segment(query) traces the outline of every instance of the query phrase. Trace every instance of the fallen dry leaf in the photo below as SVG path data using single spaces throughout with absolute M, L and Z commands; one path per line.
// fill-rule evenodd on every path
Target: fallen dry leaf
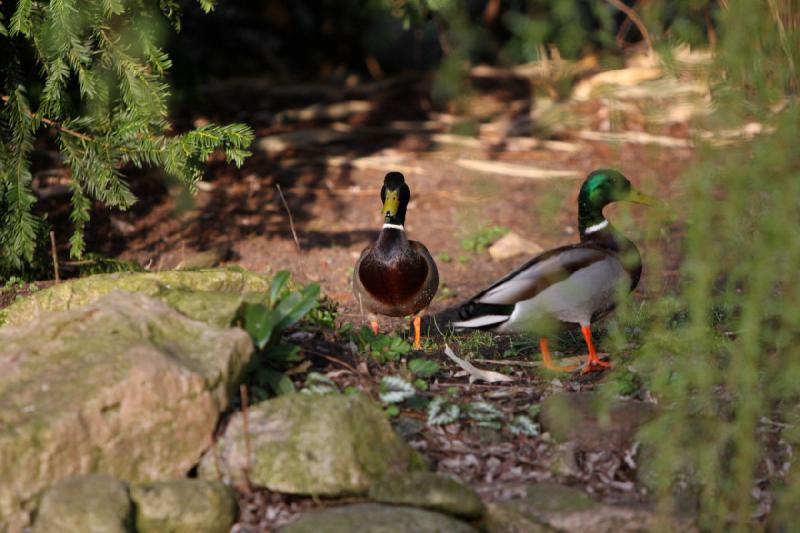
M 509 382 L 514 380 L 514 378 L 498 372 L 483 370 L 477 368 L 470 363 L 458 357 L 446 343 L 444 353 L 469 374 L 469 382 L 471 383 L 477 380 L 484 381 L 488 383 L 503 382 Z

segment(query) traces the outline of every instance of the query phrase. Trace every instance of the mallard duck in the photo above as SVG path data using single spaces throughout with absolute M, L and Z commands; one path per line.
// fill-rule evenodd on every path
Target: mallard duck
M 363 250 L 355 266 L 353 277 L 353 288 L 358 304 L 372 313 L 396 317 L 413 316 L 414 332 L 414 349 L 420 349 L 420 311 L 427 307 L 437 292 L 439 280 L 437 267 L 426 247 L 417 241 L 408 240 L 404 226 L 407 207 L 410 199 L 410 190 L 402 174 L 397 171 L 386 174 L 380 194 L 383 207 L 384 224 L 376 242 Z M 378 322 L 373 319 L 371 323 L 374 333 L 378 333 Z
M 636 246 L 613 227 L 603 215 L 603 208 L 611 202 L 626 201 L 650 205 L 654 200 L 635 189 L 624 175 L 615 170 L 599 169 L 589 174 L 582 186 L 578 198 L 580 243 L 561 247 L 542 253 L 500 279 L 458 308 L 458 320 L 452 324 L 457 328 L 476 328 L 508 333 L 532 333 L 538 336 L 544 364 L 547 369 L 569 371 L 576 367 L 560 367 L 553 364 L 546 337 L 561 327 L 579 324 L 589 352 L 587 364 L 583 367 L 583 374 L 612 365 L 598 358 L 591 336 L 591 324 L 614 309 L 622 288 L 633 291 L 639 282 L 642 269 L 641 256 Z

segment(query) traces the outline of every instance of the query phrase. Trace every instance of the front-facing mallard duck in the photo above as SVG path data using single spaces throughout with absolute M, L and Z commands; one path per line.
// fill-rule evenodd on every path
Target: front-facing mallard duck
M 406 211 L 410 198 L 410 190 L 401 173 L 392 171 L 386 175 L 380 195 L 383 206 L 384 225 L 376 242 L 363 250 L 354 270 L 353 289 L 358 303 L 372 313 L 396 317 L 413 316 L 415 336 L 413 348 L 420 349 L 420 311 L 427 307 L 437 292 L 439 280 L 436 264 L 425 246 L 418 242 L 407 239 L 404 226 Z M 373 331 L 377 332 L 377 321 L 372 320 Z
M 547 336 L 561 327 L 572 324 L 580 326 L 589 351 L 588 360 L 582 371 L 586 373 L 611 365 L 599 359 L 592 341 L 590 324 L 615 308 L 621 289 L 634 290 L 640 278 L 642 267 L 639 251 L 634 244 L 611 226 L 601 213 L 607 204 L 618 201 L 652 204 L 652 199 L 633 188 L 627 178 L 615 170 L 600 169 L 589 174 L 578 195 L 580 243 L 549 250 L 532 259 L 479 293 L 459 308 L 459 321 L 452 323 L 457 328 L 486 329 L 509 333 L 532 333 L 539 336 L 544 366 L 552 370 L 572 370 L 576 367 L 558 367 L 553 364 L 548 347 Z

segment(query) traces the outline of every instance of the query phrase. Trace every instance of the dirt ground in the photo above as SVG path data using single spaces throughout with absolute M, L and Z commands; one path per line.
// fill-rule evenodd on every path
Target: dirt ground
M 499 143 L 446 133 L 459 127 L 483 129 L 504 119 L 502 108 L 525 100 L 503 101 L 509 95 L 501 90 L 477 93 L 465 102 L 474 117 L 424 111 L 426 80 L 385 81 L 386 88 L 340 88 L 324 86 L 308 88 L 306 100 L 293 95 L 289 104 L 283 97 L 259 94 L 261 84 L 251 80 L 214 88 L 242 105 L 234 111 L 216 116 L 194 116 L 192 121 L 240 120 L 255 125 L 258 136 L 253 155 L 240 170 L 217 160 L 210 164 L 206 179 L 193 199 L 176 187 L 166 191 L 155 176 L 144 175 L 134 184 L 141 200 L 131 211 L 105 214 L 98 210 L 88 248 L 120 259 L 133 260 L 151 270 L 174 268 L 198 252 L 218 250 L 224 262 L 260 272 L 291 271 L 298 282 L 319 282 L 325 293 L 340 304 L 341 320 L 360 320 L 350 287 L 353 266 L 361 250 L 376 238 L 381 224 L 379 191 L 386 171 L 403 171 L 413 193 L 407 216 L 407 234 L 425 244 L 437 259 L 443 287 L 430 309 L 431 313 L 462 300 L 526 259 L 520 256 L 497 263 L 485 253 L 466 252 L 461 241 L 496 225 L 508 228 L 545 249 L 577 241 L 577 194 L 583 177 L 596 167 L 620 168 L 641 190 L 668 201 L 679 195 L 676 178 L 692 159 L 693 149 L 588 141 L 575 138 L 567 129 L 556 136 L 561 145 L 509 150 Z M 327 106 L 356 101 L 372 106 L 366 112 L 357 110 L 337 121 L 297 121 L 283 125 L 277 118 L 287 104 L 299 109 L 319 104 L 321 96 Z M 647 258 L 649 247 L 665 245 L 663 238 L 651 243 L 641 229 L 643 221 L 655 214 L 640 207 L 610 206 L 607 215 L 638 244 Z M 506 174 L 481 172 L 461 167 L 461 160 L 478 160 L 577 173 L 575 177 L 534 179 Z M 608 113 L 602 103 L 590 102 L 579 106 L 586 130 L 602 128 Z M 660 128 L 658 133 L 686 138 L 689 132 L 684 123 Z M 276 187 L 281 186 L 300 246 L 293 239 L 289 217 Z M 647 126 L 634 122 L 620 126 L 640 130 Z M 646 267 L 641 290 L 649 287 Z M 386 321 L 385 327 L 397 326 L 397 321 Z M 339 135 L 323 139 L 325 131 Z M 614 217 L 623 209 L 625 217 Z

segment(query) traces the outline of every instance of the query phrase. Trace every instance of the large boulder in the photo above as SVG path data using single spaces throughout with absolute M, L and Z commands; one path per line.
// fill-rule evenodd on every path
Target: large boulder
M 396 434 L 379 406 L 366 396 L 333 394 L 317 395 L 290 394 L 256 404 L 249 409 L 247 415 L 248 433 L 245 437 L 244 414 L 238 411 L 230 421 L 223 435 L 204 457 L 199 467 L 199 475 L 207 479 L 222 479 L 227 482 L 243 485 L 248 469 L 250 483 L 278 492 L 327 496 L 366 493 L 372 484 L 388 475 L 397 475 L 421 463 L 416 453 Z M 247 453 L 248 445 L 252 451 L 248 460 Z
M 129 533 L 132 525 L 132 506 L 126 486 L 115 478 L 105 475 L 74 476 L 61 481 L 46 491 L 43 495 L 32 533 Z
M 384 503 L 399 504 L 428 509 L 458 516 L 469 519 L 476 519 L 482 517 L 484 510 L 484 506 L 476 492 L 469 487 L 445 475 L 421 471 L 413 471 L 396 476 L 388 477 L 372 486 L 369 492 L 369 496 L 372 500 Z
M 210 445 L 220 412 L 226 408 L 252 353 L 252 344 L 246 332 L 238 329 L 221 329 L 190 319 L 161 302 L 139 294 L 114 292 L 83 308 L 45 314 L 22 325 L 0 328 L 0 487 L 0 522 L 12 530 L 25 524 L 39 492 L 56 481 L 75 474 L 103 472 L 127 481 L 148 481 L 183 477 Z
M 131 487 L 130 492 L 136 510 L 135 527 L 136 533 L 228 533 L 236 520 L 238 509 L 234 492 L 228 487 L 220 482 L 194 479 L 184 479 L 171 481 L 138 484 Z
M 244 294 L 269 291 L 270 283 L 266 277 L 240 269 L 210 269 L 192 271 L 133 272 L 102 274 L 67 281 L 44 289 L 16 302 L 4 310 L 0 310 L 0 324 L 19 324 L 27 322 L 44 312 L 74 309 L 88 304 L 115 290 L 119 290 L 142 294 L 166 300 L 184 313 L 193 318 L 223 325 L 227 316 L 228 324 Z M 185 292 L 223 293 L 223 296 L 212 294 L 207 298 Z M 198 316 L 192 315 L 192 310 L 198 310 Z
M 310 512 L 303 515 L 296 521 L 281 528 L 279 533 L 410 533 L 478 533 L 471 526 L 454 518 L 441 514 L 416 508 L 368 503 Z

